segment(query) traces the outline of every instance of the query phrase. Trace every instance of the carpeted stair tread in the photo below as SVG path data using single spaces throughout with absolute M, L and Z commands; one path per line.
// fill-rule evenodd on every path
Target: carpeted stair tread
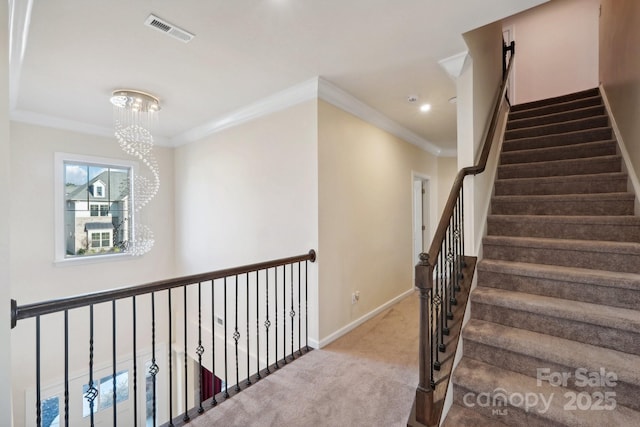
M 538 377 L 538 368 L 547 368 L 546 373 L 557 372 L 568 373 L 565 386 L 578 391 L 611 391 L 616 392 L 617 403 L 625 405 L 635 410 L 640 409 L 640 403 L 636 398 L 640 390 L 640 372 L 637 368 L 640 364 L 640 356 L 621 352 L 549 335 L 471 318 L 463 333 L 463 337 L 468 356 L 476 360 L 513 371 L 527 376 Z M 603 368 L 605 379 L 608 373 L 615 374 L 615 383 L 609 386 L 592 384 L 585 387 L 583 383 L 585 374 L 594 373 L 601 374 Z M 578 374 L 583 378 L 575 378 Z
M 518 129 L 546 124 L 556 123 L 589 117 L 602 115 L 606 112 L 604 105 L 597 105 L 595 106 L 591 106 L 543 115 L 538 115 L 534 117 L 513 120 L 509 120 L 506 130 Z
M 632 215 L 625 215 L 611 216 L 607 215 L 597 216 L 559 215 L 489 215 L 487 221 L 488 235 L 497 235 L 519 237 L 531 237 L 554 238 L 578 240 L 596 240 L 611 241 L 640 242 L 640 218 Z
M 495 196 L 516 195 L 536 195 L 569 194 L 606 193 L 615 193 L 626 192 L 628 178 L 627 174 L 619 172 L 610 173 L 579 175 L 572 175 L 545 177 L 499 179 L 495 181 Z
M 599 95 L 579 99 L 531 108 L 525 108 L 519 109 L 519 106 L 513 106 L 510 111 L 509 116 L 509 121 L 518 120 L 543 116 L 590 107 L 603 105 L 602 99 Z
M 561 160 L 584 158 L 603 156 L 611 156 L 617 154 L 617 144 L 615 140 L 610 140 L 606 141 L 599 141 L 570 145 L 563 145 L 555 147 L 548 147 L 518 150 L 516 151 L 503 152 L 500 157 L 500 165 L 512 164 L 542 162 Z
M 483 259 L 478 266 L 478 286 L 539 295 L 630 309 L 636 309 L 640 304 L 640 274 L 615 272 L 565 266 L 548 265 L 489 259 Z
M 578 158 L 549 161 L 543 163 L 537 162 L 526 162 L 514 164 L 502 164 L 498 166 L 498 179 L 523 178 L 550 176 L 580 175 L 589 174 L 621 172 L 622 168 L 622 158 L 618 155 L 610 155 L 606 156 L 601 156 L 585 158 Z
M 568 266 L 582 268 L 592 268 L 598 270 L 607 270 L 631 273 L 640 273 L 640 243 L 626 242 L 594 241 L 525 237 L 496 236 L 486 236 L 483 241 L 485 254 L 485 258 L 538 264 Z
M 503 152 L 513 151 L 526 149 L 541 148 L 564 145 L 565 146 L 589 142 L 608 140 L 612 139 L 613 132 L 611 127 L 607 126 L 603 127 L 593 128 L 582 130 L 578 130 L 567 132 L 562 132 L 537 136 L 505 140 L 503 143 Z
M 497 420 L 488 418 L 481 415 L 477 412 L 470 409 L 462 405 L 456 404 L 454 403 L 451 407 L 443 424 L 441 425 L 444 427 L 461 427 L 465 426 L 484 427 L 496 427 L 507 426 Z
M 548 135 L 561 134 L 598 128 L 606 128 L 609 124 L 608 116 L 602 115 L 591 117 L 581 118 L 557 123 L 543 124 L 535 126 L 524 128 L 508 130 L 505 133 L 505 142 L 519 139 L 536 137 Z
M 493 393 L 503 392 L 506 398 L 519 394 L 524 395 L 528 393 L 542 394 L 551 402 L 547 411 L 540 400 L 537 406 L 525 410 L 524 405 L 520 406 L 511 405 L 499 407 L 480 407 L 476 404 L 474 410 L 508 425 L 519 427 L 525 425 L 529 427 L 548 426 L 572 426 L 591 427 L 614 426 L 632 426 L 640 424 L 640 413 L 623 406 L 617 406 L 613 411 L 603 410 L 564 410 L 567 403 L 565 394 L 574 392 L 563 387 L 554 387 L 545 382 L 539 385 L 535 378 L 507 370 L 465 357 L 460 363 L 454 375 L 454 387 L 460 388 L 460 392 L 454 395 L 455 404 L 464 405 L 464 396 L 472 392 L 471 398 L 467 397 L 467 402 L 475 403 L 475 398 L 481 393 L 486 393 L 493 397 Z M 504 415 L 491 413 L 496 409 L 507 409 Z
M 551 317 L 575 321 L 592 325 L 599 325 L 633 333 L 640 334 L 640 312 L 636 310 L 625 309 L 557 298 L 485 287 L 477 287 L 471 295 L 472 301 L 479 303 L 521 311 L 547 315 Z
M 608 288 L 617 289 L 628 289 L 640 291 L 640 274 L 598 270 L 563 266 L 545 265 L 516 262 L 490 259 L 483 259 L 478 265 L 478 271 L 487 271 L 530 276 L 555 280 L 573 281 L 577 283 L 595 285 Z
M 497 195 L 492 198 L 491 214 L 508 215 L 604 215 L 610 216 L 615 215 L 632 215 L 634 211 L 634 204 L 635 196 L 631 193 L 612 193 L 574 194 L 528 195 Z
M 511 111 L 516 112 L 526 110 L 535 109 L 546 106 L 551 105 L 571 103 L 573 101 L 595 97 L 600 97 L 600 93 L 598 88 L 590 88 L 590 89 L 549 98 L 518 104 L 511 107 Z

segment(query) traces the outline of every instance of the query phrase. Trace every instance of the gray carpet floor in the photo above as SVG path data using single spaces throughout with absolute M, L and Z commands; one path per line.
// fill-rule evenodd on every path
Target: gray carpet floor
M 236 427 L 261 426 L 296 427 L 305 425 L 338 427 L 349 426 L 405 426 L 410 413 L 418 380 L 418 334 L 419 298 L 417 294 L 413 294 L 319 351 L 314 350 L 286 366 L 190 422 L 190 426 L 223 426 Z

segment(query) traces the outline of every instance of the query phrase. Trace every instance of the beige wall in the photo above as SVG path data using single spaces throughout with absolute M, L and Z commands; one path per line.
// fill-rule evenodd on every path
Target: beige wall
M 458 171 L 457 158 L 455 157 L 438 157 L 437 162 L 438 171 L 437 178 L 437 196 L 438 200 L 437 209 L 436 209 L 438 217 L 433 219 L 432 221 L 439 221 L 441 215 L 452 187 L 453 182 Z
M 309 101 L 214 134 L 200 141 L 177 148 L 175 156 L 176 184 L 176 254 L 180 275 L 208 271 L 305 253 L 311 249 L 318 249 L 317 214 L 317 101 Z M 310 336 L 317 339 L 316 284 L 315 265 L 310 263 Z
M 554 0 L 503 21 L 503 27 L 512 26 L 516 43 L 515 80 L 513 103 L 517 104 L 592 88 L 598 86 L 598 20 L 600 0 Z
M 437 161 L 435 157 L 321 100 L 318 107 L 319 238 L 319 281 L 320 339 L 325 339 L 360 318 L 412 288 L 412 172 L 435 177 L 437 173 Z M 360 302 L 351 305 L 351 293 L 360 290 Z
M 8 77 L 8 33 L 5 29 L 0 35 L 0 93 L 1 102 L 0 107 L 0 194 L 6 195 L 0 212 L 0 325 L 0 376 L 0 413 L 4 418 L 6 425 L 12 426 L 11 397 L 11 350 L 9 304 L 11 293 L 10 277 L 9 273 L 10 267 L 10 202 L 6 197 L 10 192 L 10 140 L 8 107 L 9 102 Z M 3 2 L 0 6 L 0 22 L 8 22 L 8 2 Z
M 602 0 L 602 16 L 600 22 L 600 78 L 610 103 L 612 111 L 628 152 L 636 175 L 640 175 L 640 121 L 637 116 L 640 109 L 640 56 L 637 51 L 640 44 L 640 3 L 636 0 Z
M 11 240 L 11 297 L 23 304 L 125 286 L 135 285 L 174 276 L 173 149 L 156 147 L 155 153 L 159 163 L 161 178 L 160 192 L 149 204 L 143 217 L 155 234 L 155 247 L 145 256 L 75 265 L 54 264 L 54 182 L 54 152 L 61 152 L 129 160 L 115 140 L 13 122 L 11 126 L 11 190 L 6 192 L 12 207 L 10 221 L 14 236 Z M 35 384 L 34 320 L 20 322 L 12 332 L 14 411 L 17 425 L 24 425 L 24 391 L 28 384 Z M 62 315 L 43 317 L 43 385 L 60 380 L 63 372 Z M 88 309 L 71 311 L 71 347 L 70 365 L 73 372 L 88 372 Z M 111 318 L 110 306 L 96 306 L 96 365 L 110 362 Z M 131 332 L 130 321 L 131 303 L 119 303 L 118 325 L 119 353 L 130 353 Z M 140 302 L 139 327 L 141 331 L 150 331 L 148 301 Z M 139 349 L 150 346 L 149 333 L 139 335 Z

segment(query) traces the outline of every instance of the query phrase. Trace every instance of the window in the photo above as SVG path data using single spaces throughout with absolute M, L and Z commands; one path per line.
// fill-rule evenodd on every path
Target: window
M 45 399 L 41 403 L 42 425 L 44 427 L 59 427 L 59 398 L 56 396 Z
M 56 261 L 72 260 L 109 255 L 126 254 L 133 226 L 132 187 L 134 168 L 135 164 L 131 162 L 57 153 L 56 158 Z
M 93 403 L 93 412 L 95 413 L 113 407 L 113 384 L 114 386 L 113 374 L 102 378 L 98 381 L 94 382 L 94 387 L 99 391 Z M 129 396 L 129 372 L 125 370 L 116 373 L 115 381 L 116 387 L 116 404 L 128 400 Z M 83 417 L 88 417 L 91 413 L 91 405 L 86 395 L 89 389 L 89 384 L 84 384 L 82 389 L 83 395 Z

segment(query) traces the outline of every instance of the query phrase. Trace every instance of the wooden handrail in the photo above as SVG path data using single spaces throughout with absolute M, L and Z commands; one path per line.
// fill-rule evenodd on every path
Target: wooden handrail
M 494 106 L 489 127 L 487 129 L 482 150 L 478 161 L 476 165 L 463 168 L 457 173 L 433 239 L 428 252 L 430 262 L 437 259 L 450 220 L 453 215 L 457 199 L 464 182 L 464 178 L 468 175 L 477 175 L 485 170 L 489 154 L 491 150 L 499 119 L 499 113 L 502 100 L 505 96 L 509 77 L 513 64 L 513 57 L 515 53 L 514 42 L 511 42 L 510 48 L 512 56 L 503 78 L 497 97 L 494 102 Z M 422 281 L 422 286 L 426 286 L 426 282 Z M 421 283 L 415 283 L 420 288 Z
M 160 291 L 167 290 L 195 283 L 211 281 L 217 279 L 258 271 L 298 262 L 307 261 L 316 262 L 316 252 L 311 249 L 307 254 L 226 269 L 169 279 L 149 283 L 141 285 L 121 288 L 35 303 L 18 306 L 16 300 L 11 300 L 11 327 L 14 328 L 19 320 L 56 312 L 82 307 Z

